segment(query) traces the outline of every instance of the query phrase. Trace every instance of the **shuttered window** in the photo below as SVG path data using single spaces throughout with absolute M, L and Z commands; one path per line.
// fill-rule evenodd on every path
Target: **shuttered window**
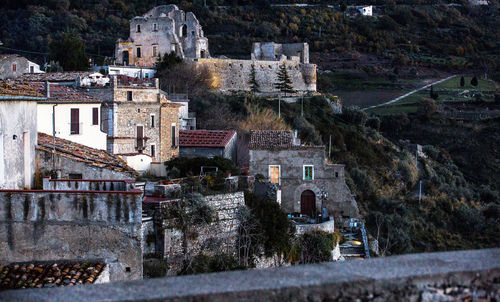
M 99 108 L 92 108 L 92 125 L 99 125 Z
M 79 109 L 77 108 L 72 108 L 71 111 L 70 134 L 80 134 L 79 112 Z
M 278 165 L 270 165 L 269 168 L 269 178 L 271 183 L 276 184 L 280 184 L 280 166 Z

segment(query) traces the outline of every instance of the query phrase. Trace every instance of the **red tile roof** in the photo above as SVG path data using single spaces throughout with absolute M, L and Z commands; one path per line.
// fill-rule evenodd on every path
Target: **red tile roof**
M 24 263 L 4 265 L 0 265 L 0 291 L 5 290 L 27 288 L 56 287 L 60 286 L 82 284 L 89 284 L 93 283 L 98 279 L 106 264 L 100 261 L 87 261 L 83 262 L 67 261 L 57 261 L 50 263 L 46 262 L 42 264 L 28 263 Z
M 123 172 L 131 174 L 131 176 L 135 176 L 137 173 L 134 169 L 130 168 L 125 162 L 118 157 L 103 150 L 96 149 L 63 139 L 56 137 L 56 154 L 76 161 L 83 162 L 89 165 L 100 168 L 107 169 L 119 172 Z M 38 133 L 38 142 L 37 149 L 51 153 L 53 146 L 53 136 L 42 133 Z
M 21 76 L 20 79 L 21 81 L 30 82 L 41 82 L 45 81 L 56 82 L 66 82 L 75 81 L 79 77 L 85 77 L 93 73 L 89 71 L 70 71 L 68 72 L 58 72 L 36 73 L 27 73 Z
M 289 130 L 252 130 L 250 136 L 250 142 L 249 149 L 283 149 L 290 148 L 294 145 L 293 142 L 294 142 L 293 135 L 294 137 L 293 131 Z
M 181 130 L 179 135 L 180 147 L 225 147 L 229 142 L 236 134 L 236 130 Z

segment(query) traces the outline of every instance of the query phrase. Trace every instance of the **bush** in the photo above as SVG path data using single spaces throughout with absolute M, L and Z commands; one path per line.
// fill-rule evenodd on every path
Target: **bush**
M 495 202 L 500 204 L 500 196 L 499 192 L 492 189 L 491 188 L 489 185 L 482 185 L 479 192 L 481 200 L 482 201 L 488 203 L 490 203 Z
M 375 187 L 372 180 L 369 176 L 365 170 L 362 170 L 357 168 L 353 168 L 348 172 L 350 177 L 353 181 L 355 185 L 355 190 L 357 194 L 365 197 L 375 191 Z
M 315 231 L 301 235 L 299 241 L 299 247 L 295 250 L 300 251 L 300 263 L 304 264 L 311 263 L 323 262 L 331 260 L 331 252 L 335 246 L 336 243 L 334 234 L 321 231 Z
M 377 117 L 372 117 L 368 118 L 368 119 L 366 123 L 366 127 L 367 126 L 375 130 L 379 131 L 380 129 L 380 125 L 381 123 L 379 118 Z
M 301 116 L 296 116 L 293 121 L 293 125 L 298 131 L 299 137 L 304 141 L 302 142 L 310 143 L 314 145 L 322 145 L 323 143 L 321 137 L 319 133 L 312 124 L 308 122 L 305 118 Z
M 210 273 L 227 271 L 244 269 L 244 267 L 239 266 L 236 257 L 233 255 L 224 253 L 213 255 L 208 255 L 203 253 L 196 256 L 191 263 L 185 263 L 183 269 L 179 273 L 179 275 L 199 274 L 204 273 Z
M 366 122 L 368 117 L 366 113 L 356 106 L 349 106 L 351 107 L 344 108 L 343 113 L 342 111 L 341 118 L 343 119 L 347 122 L 355 125 L 364 126 Z

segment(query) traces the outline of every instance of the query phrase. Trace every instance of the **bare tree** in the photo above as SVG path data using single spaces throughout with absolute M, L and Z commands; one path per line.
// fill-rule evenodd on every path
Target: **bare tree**
M 239 264 L 245 267 L 249 267 L 252 254 L 254 254 L 258 248 L 258 243 L 263 233 L 258 232 L 259 226 L 256 218 L 247 207 L 241 206 L 238 210 L 236 214 L 237 219 L 239 222 L 239 232 L 237 242 L 238 256 L 238 260 Z

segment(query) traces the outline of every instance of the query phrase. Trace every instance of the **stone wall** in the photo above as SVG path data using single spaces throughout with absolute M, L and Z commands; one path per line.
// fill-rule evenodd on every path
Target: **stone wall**
M 105 192 L 65 191 L 0 191 L 0 263 L 72 259 L 105 259 L 110 269 L 110 281 L 142 279 L 142 254 L 141 243 L 142 239 L 141 226 L 142 208 L 140 192 Z
M 65 179 L 51 179 L 48 177 L 43 177 L 43 190 L 64 191 L 118 191 L 116 192 L 130 191 L 135 189 L 135 180 L 128 180 L 104 179 L 87 179 L 73 180 Z
M 435 301 L 498 301 L 500 297 L 498 290 L 500 283 L 500 249 L 461 251 L 434 253 L 414 254 L 399 256 L 374 258 L 369 260 L 301 265 L 291 267 L 241 271 L 157 279 L 90 286 L 57 288 L 16 290 L 3 292 L 1 297 L 6 301 L 67 301 L 70 296 L 73 300 L 97 301 L 112 299 L 118 301 L 278 301 L 418 301 L 426 302 Z
M 15 189 L 30 188 L 33 184 L 33 176 L 35 169 L 35 146 L 37 142 L 37 106 L 36 101 L 24 100 L 2 100 L 0 103 L 0 189 Z
M 29 61 L 25 58 L 20 56 L 14 55 L 9 55 L 0 58 L 0 80 L 11 79 L 19 77 L 25 73 L 29 73 Z M 13 64 L 16 64 L 16 71 L 13 71 Z
M 302 63 L 309 63 L 309 48 L 308 43 L 294 43 L 282 44 L 271 42 L 255 42 L 252 46 L 252 51 L 251 56 L 252 60 L 259 60 L 276 61 L 280 60 L 283 56 L 291 60 L 297 60 Z
M 126 172 L 120 172 L 109 169 L 93 166 L 86 163 L 64 157 L 56 154 L 56 170 L 60 172 L 59 178 L 70 178 L 70 174 L 81 174 L 83 179 L 136 179 L 134 174 Z M 38 149 L 36 151 L 36 161 L 37 167 L 41 172 L 45 172 L 53 170 L 52 154 L 53 153 Z
M 316 211 L 321 214 L 321 208 L 326 207 L 328 211 L 329 215 L 340 216 L 359 217 L 359 212 L 356 203 L 351 196 L 351 193 L 345 182 L 343 165 L 332 165 L 326 164 L 324 147 L 302 147 L 278 150 L 250 150 L 250 165 L 249 167 L 251 175 L 261 174 L 268 179 L 269 175 L 269 165 L 279 165 L 281 173 L 281 182 L 278 188 L 282 190 L 281 201 L 282 208 L 287 212 L 300 212 L 301 208 L 301 194 L 308 189 L 315 193 Z M 303 165 L 314 165 L 314 176 L 312 180 L 303 180 Z M 295 160 L 290 161 L 291 157 Z M 328 196 L 324 197 L 326 192 Z
M 188 240 L 188 255 L 195 256 L 202 252 L 207 254 L 228 253 L 235 253 L 239 222 L 237 218 L 237 212 L 239 208 L 245 206 L 243 191 L 235 193 L 211 195 L 203 197 L 203 198 L 216 214 L 216 217 L 210 225 L 195 226 L 192 231 L 198 235 Z M 170 264 L 170 269 L 169 274 L 176 274 L 182 267 L 183 253 L 182 249 L 183 233 L 178 229 L 169 227 L 164 230 L 164 255 Z M 175 201 L 173 201 L 167 206 L 176 206 Z
M 278 61 L 242 60 L 224 59 L 199 59 L 195 63 L 197 68 L 207 68 L 212 75 L 211 84 L 212 88 L 220 90 L 222 92 L 229 92 L 250 91 L 250 87 L 249 82 L 252 65 L 254 66 L 256 73 L 256 79 L 260 87 L 260 92 L 278 92 L 274 86 L 277 80 L 277 74 L 281 65 L 285 63 L 289 76 L 293 83 L 294 90 L 301 92 L 312 92 L 316 91 L 316 64 L 305 64 L 301 63 L 297 60 L 287 60 L 282 58 Z

